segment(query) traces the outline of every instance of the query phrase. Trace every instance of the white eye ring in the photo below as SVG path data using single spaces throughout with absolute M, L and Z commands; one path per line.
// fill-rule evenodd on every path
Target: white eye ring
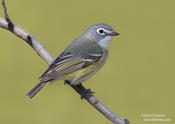
M 97 33 L 101 35 L 104 35 L 105 33 L 105 29 L 101 28 L 99 28 L 98 30 L 97 28 Z

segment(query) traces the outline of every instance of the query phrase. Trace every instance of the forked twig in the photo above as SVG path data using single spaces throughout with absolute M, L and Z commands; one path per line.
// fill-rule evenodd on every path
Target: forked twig
M 0 27 L 10 31 L 11 32 L 28 43 L 37 53 L 43 59 L 50 65 L 54 60 L 54 59 L 40 42 L 32 35 L 28 32 L 16 25 L 12 22 L 7 12 L 7 9 L 5 4 L 5 0 L 2 0 L 2 4 L 4 12 L 5 20 L 1 18 L 0 19 Z M 113 122 L 115 124 L 129 124 L 129 121 L 127 119 L 123 119 L 119 117 L 119 116 L 114 113 L 103 104 L 94 96 L 91 94 L 87 94 L 84 96 L 87 101 L 95 108 L 100 112 L 107 118 Z M 78 85 L 80 86 L 71 86 L 75 91 L 81 95 L 81 94 L 87 90 L 83 85 Z

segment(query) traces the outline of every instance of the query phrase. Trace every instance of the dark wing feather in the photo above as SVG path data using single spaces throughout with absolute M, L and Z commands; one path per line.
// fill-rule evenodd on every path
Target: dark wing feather
M 67 60 L 69 59 L 73 56 L 69 53 L 67 53 L 63 52 L 60 56 L 57 57 L 54 61 L 49 67 L 39 78 L 39 79 L 44 77 L 50 70 L 54 68 L 60 64 L 61 64 L 65 61 L 69 61 Z

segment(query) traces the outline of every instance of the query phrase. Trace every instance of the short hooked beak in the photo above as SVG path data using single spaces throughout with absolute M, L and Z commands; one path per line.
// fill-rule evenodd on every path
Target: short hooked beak
M 113 32 L 109 35 L 114 36 L 121 35 L 117 32 Z

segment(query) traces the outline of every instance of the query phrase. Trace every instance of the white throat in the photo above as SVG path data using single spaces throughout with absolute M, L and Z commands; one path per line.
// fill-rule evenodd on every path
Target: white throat
M 112 36 L 108 36 L 106 37 L 100 41 L 99 42 L 98 44 L 103 48 L 107 50 L 109 49 L 111 42 L 113 37 Z

